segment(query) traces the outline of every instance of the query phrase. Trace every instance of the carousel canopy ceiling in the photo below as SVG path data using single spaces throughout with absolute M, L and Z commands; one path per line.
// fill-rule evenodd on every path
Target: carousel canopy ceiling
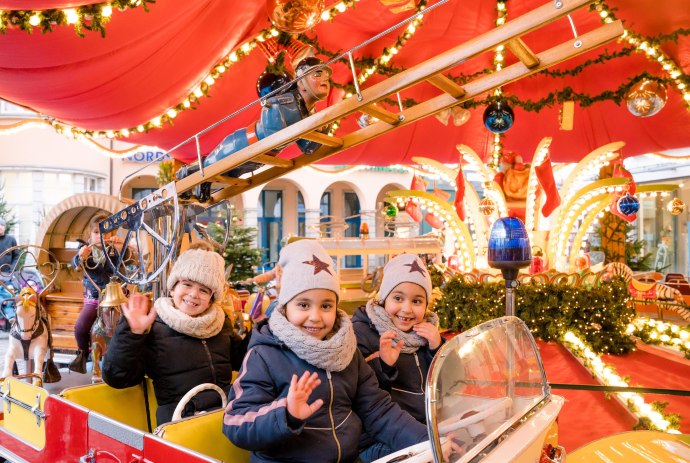
M 31 2 L 31 8 L 47 10 L 39 15 L 17 11 L 27 7 L 24 0 L 0 0 L 0 27 L 6 29 L 0 40 L 0 97 L 54 119 L 55 125 L 77 130 L 131 132 L 125 141 L 170 148 L 257 99 L 256 80 L 268 63 L 264 52 L 246 47 L 272 27 L 265 0 L 228 1 L 224 0 L 160 0 L 156 1 L 116 0 L 108 4 L 89 1 L 39 0 Z M 502 140 L 503 147 L 530 159 L 541 137 L 552 137 L 551 154 L 553 161 L 577 161 L 597 147 L 613 141 L 625 141 L 624 156 L 629 156 L 690 146 L 690 112 L 677 85 L 690 85 L 690 11 L 685 0 L 607 0 L 600 8 L 623 21 L 630 37 L 639 41 L 621 40 L 565 62 L 547 72 L 506 85 L 502 90 L 515 110 L 515 123 Z M 499 3 L 489 0 L 450 0 L 424 15 L 417 27 L 402 27 L 354 51 L 359 74 L 387 53 L 390 58 L 363 86 L 370 85 L 496 27 Z M 484 127 L 482 119 L 489 95 L 464 103 L 472 115 L 466 123 L 456 127 L 452 115 L 445 126 L 433 116 L 326 159 L 324 163 L 386 165 L 412 162 L 412 156 L 424 156 L 448 163 L 458 162 L 457 144 L 465 144 L 487 157 L 495 136 Z M 322 58 L 339 54 L 414 14 L 421 1 L 362 0 L 326 5 L 326 11 L 335 14 L 298 38 L 315 46 Z M 583 8 L 566 18 L 524 37 L 525 43 L 536 52 L 601 25 L 602 12 Z M 627 110 L 625 93 L 645 78 L 665 82 L 669 95 L 665 107 L 653 117 L 638 117 Z M 255 105 L 204 134 L 200 139 L 201 153 L 208 153 L 228 133 L 255 120 L 260 108 Z M 495 70 L 494 57 L 486 54 L 456 66 L 450 73 L 458 81 Z M 337 86 L 352 85 L 352 76 L 345 64 L 334 64 L 333 88 L 327 104 L 333 104 L 345 93 Z M 503 3 L 508 21 L 552 0 L 511 0 Z M 440 91 L 430 86 L 418 86 L 400 94 L 406 103 L 429 98 Z M 565 101 L 574 101 L 573 130 L 559 128 L 559 113 Z M 195 145 L 191 143 L 170 154 L 186 162 L 195 158 Z M 86 18 L 79 37 L 73 25 L 58 25 L 67 18 Z M 317 0 L 291 2 L 297 8 L 310 8 Z M 344 127 L 355 126 L 358 113 L 341 122 Z M 102 23 L 104 32 L 88 28 Z M 505 64 L 516 61 L 508 52 Z M 44 26 L 53 30 L 40 33 Z

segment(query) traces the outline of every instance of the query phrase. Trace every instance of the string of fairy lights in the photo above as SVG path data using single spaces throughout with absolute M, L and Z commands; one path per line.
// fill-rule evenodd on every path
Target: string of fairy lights
M 615 368 L 603 362 L 601 355 L 596 353 L 581 339 L 570 330 L 563 335 L 562 340 L 564 344 L 575 357 L 579 359 L 588 370 L 606 386 L 629 387 L 629 383 L 616 373 Z M 650 429 L 676 434 L 680 434 L 678 421 L 662 410 L 655 409 L 654 404 L 646 403 L 642 395 L 634 392 L 615 392 L 614 394 L 637 418 L 648 420 Z M 627 334 L 632 334 L 630 327 Z
M 649 344 L 662 345 L 667 348 L 677 352 L 690 360 L 690 330 L 687 326 L 682 327 L 673 323 L 642 317 L 637 317 L 628 329 L 633 335 L 641 339 L 644 343 Z
M 124 11 L 141 7 L 148 13 L 148 3 L 155 3 L 155 0 L 113 0 L 109 2 L 103 2 L 66 8 L 6 10 L 0 10 L 0 33 L 4 34 L 9 27 L 14 27 L 32 34 L 33 29 L 40 26 L 43 33 L 53 31 L 53 27 L 69 25 L 73 26 L 77 35 L 84 37 L 84 30 L 99 32 L 104 37 L 106 33 L 105 25 L 111 18 L 115 10 Z
M 203 98 L 209 96 L 210 87 L 231 68 L 254 51 L 259 43 L 279 36 L 280 32 L 277 28 L 271 27 L 262 30 L 254 37 L 229 53 L 213 66 L 198 83 L 194 85 L 187 95 L 182 101 L 146 122 L 142 123 L 137 126 L 115 130 L 89 130 L 70 125 L 53 118 L 48 118 L 49 122 L 58 133 L 71 136 L 76 139 L 87 137 L 102 138 L 127 138 L 134 133 L 147 133 L 152 130 L 159 129 L 173 121 L 179 114 L 187 110 L 193 109 L 200 104 Z M 346 11 L 355 5 L 355 0 L 342 0 L 326 10 L 322 14 L 322 19 L 331 20 L 337 15 Z
M 388 64 L 394 57 L 414 35 L 423 22 L 424 14 L 419 14 L 416 18 L 409 23 L 401 35 L 399 35 L 391 46 L 385 47 L 382 54 L 379 58 L 375 59 L 373 63 L 361 71 L 357 79 L 358 84 L 361 85 L 367 81 L 377 70 L 380 67 Z M 426 8 L 427 0 L 420 0 L 415 9 L 415 14 L 421 13 Z M 329 135 L 334 135 L 340 125 L 340 119 L 331 124 L 329 131 Z M 354 94 L 350 89 L 345 95 L 345 99 L 353 98 Z
M 493 145 L 489 167 L 495 170 L 499 168 L 503 150 L 503 145 L 502 141 L 506 134 L 492 132 L 493 136 Z M 506 22 L 508 15 L 506 2 L 502 0 L 498 0 L 496 8 L 497 16 L 495 23 L 496 27 L 500 27 Z M 495 48 L 493 62 L 495 73 L 503 69 L 505 54 L 505 46 L 501 44 Z M 503 92 L 501 87 L 497 87 L 493 92 L 495 98 L 500 98 Z
M 630 45 L 634 46 L 637 52 L 642 53 L 652 62 L 657 62 L 673 81 L 676 87 L 681 94 L 686 107 L 690 110 L 690 89 L 687 88 L 690 83 L 690 76 L 684 73 L 674 60 L 664 53 L 657 42 L 634 32 L 628 28 L 626 28 L 622 39 L 627 40 Z M 617 20 L 613 9 L 606 4 L 603 0 L 599 0 L 593 7 L 599 14 L 603 23 L 610 23 Z

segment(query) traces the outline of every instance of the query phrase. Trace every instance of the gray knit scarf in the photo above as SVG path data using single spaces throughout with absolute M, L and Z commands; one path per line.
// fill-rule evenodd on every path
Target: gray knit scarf
M 419 348 L 428 344 L 428 340 L 419 335 L 413 331 L 405 332 L 397 328 L 394 324 L 390 316 L 381 305 L 377 304 L 375 300 L 368 300 L 365 311 L 380 335 L 389 330 L 396 332 L 396 338 L 404 340 L 404 345 L 401 351 L 408 354 L 415 353 Z M 438 327 L 438 317 L 434 312 L 430 312 L 425 316 L 424 320 Z
M 321 369 L 338 372 L 343 370 L 351 363 L 357 347 L 356 339 L 350 318 L 345 311 L 338 309 L 337 318 L 330 336 L 321 341 L 305 333 L 288 321 L 285 314 L 285 306 L 279 306 L 272 313 L 269 320 L 269 326 L 275 337 L 284 343 L 299 357 L 310 364 Z
M 156 300 L 154 304 L 158 315 L 164 323 L 174 330 L 180 333 L 200 339 L 207 339 L 214 336 L 220 332 L 224 323 L 225 315 L 223 311 L 217 303 L 213 303 L 210 307 L 198 316 L 190 316 L 175 308 L 172 298 L 166 297 L 161 297 Z

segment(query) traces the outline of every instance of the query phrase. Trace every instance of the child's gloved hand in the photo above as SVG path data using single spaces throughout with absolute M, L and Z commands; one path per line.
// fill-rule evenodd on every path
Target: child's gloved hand
M 140 293 L 135 293 L 130 298 L 127 303 L 123 303 L 121 306 L 123 313 L 129 324 L 132 333 L 139 334 L 143 334 L 148 332 L 154 321 L 156 316 L 156 310 L 153 306 L 149 311 L 149 302 L 147 297 Z
M 291 382 L 287 397 L 287 410 L 290 415 L 300 420 L 305 420 L 320 408 L 324 403 L 322 399 L 318 399 L 310 404 L 306 403 L 311 393 L 321 382 L 316 372 L 310 373 L 307 371 L 298 379 L 296 374 L 292 376 Z
M 394 345 L 393 343 L 396 333 L 390 330 L 383 333 L 380 338 L 379 355 L 382 361 L 391 366 L 395 365 L 399 357 L 401 351 L 404 346 L 404 340 L 397 340 Z
M 441 336 L 437 328 L 432 324 L 428 322 L 423 322 L 413 326 L 415 333 L 424 338 L 428 341 L 430 350 L 437 350 L 441 343 Z

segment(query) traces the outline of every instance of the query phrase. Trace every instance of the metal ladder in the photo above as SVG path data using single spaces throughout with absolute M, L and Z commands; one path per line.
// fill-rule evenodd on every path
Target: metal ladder
M 229 198 L 295 170 L 409 124 L 509 83 L 513 82 L 595 48 L 621 36 L 624 31 L 621 21 L 615 21 L 538 53 L 531 50 L 522 40 L 522 36 L 593 2 L 593 0 L 554 0 L 507 23 L 361 91 L 361 99 L 353 97 L 335 104 L 206 167 L 203 176 L 200 171 L 176 182 L 177 193 L 183 193 L 203 182 L 217 182 L 223 186 L 211 196 L 210 204 Z M 492 74 L 479 77 L 461 86 L 442 73 L 474 57 L 492 51 L 503 43 L 520 61 Z M 401 91 L 426 81 L 438 88 L 444 93 L 405 109 L 398 115 L 375 104 L 380 101 Z M 378 122 L 336 138 L 316 131 L 321 128 L 357 111 L 376 117 Z M 323 145 L 311 155 L 303 154 L 289 160 L 265 154 L 272 150 L 300 138 L 317 142 Z M 259 162 L 272 167 L 247 178 L 231 178 L 220 175 L 249 161 Z

